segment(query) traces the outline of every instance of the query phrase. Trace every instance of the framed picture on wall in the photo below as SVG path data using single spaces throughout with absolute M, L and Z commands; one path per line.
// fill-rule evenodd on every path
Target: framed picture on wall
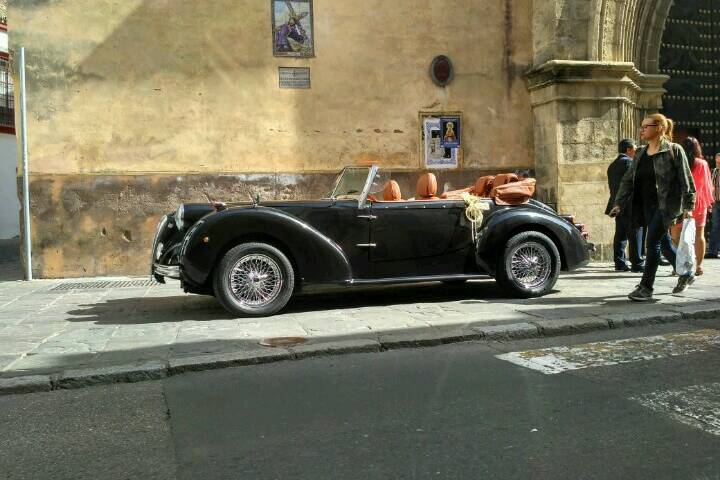
M 441 119 L 436 117 L 425 117 L 423 123 L 424 167 L 428 169 L 454 169 L 459 167 L 458 154 L 458 148 L 442 147 L 443 133 Z
M 312 0 L 271 0 L 273 55 L 280 57 L 295 57 L 306 58 L 315 56 L 314 49 L 313 10 Z

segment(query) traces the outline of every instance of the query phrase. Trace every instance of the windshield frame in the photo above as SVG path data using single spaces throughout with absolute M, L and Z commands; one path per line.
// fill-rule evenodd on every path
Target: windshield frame
M 329 196 L 330 199 L 337 201 L 336 194 L 337 196 L 337 190 L 343 178 L 349 170 L 367 170 L 367 176 L 363 187 L 360 193 L 358 201 L 359 208 L 364 208 L 367 203 L 367 198 L 373 181 L 378 173 L 379 167 L 373 165 L 368 167 L 360 166 L 353 166 L 345 167 L 336 178 L 333 188 Z

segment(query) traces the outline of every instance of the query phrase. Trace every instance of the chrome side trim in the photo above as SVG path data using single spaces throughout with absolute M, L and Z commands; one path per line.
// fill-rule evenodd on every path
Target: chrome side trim
M 377 244 L 373 243 L 370 243 L 366 244 L 357 244 L 356 247 L 361 248 L 373 248 L 377 247 Z
M 373 279 L 355 279 L 344 282 L 345 286 L 379 285 L 390 284 L 421 283 L 442 281 L 465 280 L 474 280 L 487 279 L 491 276 L 486 273 L 481 273 L 479 274 L 467 274 L 445 275 L 428 276 L 406 277 L 397 277 Z

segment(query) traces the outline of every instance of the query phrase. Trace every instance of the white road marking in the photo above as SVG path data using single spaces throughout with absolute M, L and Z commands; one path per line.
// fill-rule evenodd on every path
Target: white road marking
M 676 390 L 660 391 L 642 395 L 631 399 L 656 412 L 667 415 L 679 422 L 702 430 L 713 435 L 720 436 L 720 382 L 701 385 L 695 385 Z
M 496 356 L 497 358 L 547 374 L 555 374 L 574 370 L 679 356 L 706 351 L 720 347 L 720 331 L 713 329 L 706 329 L 689 332 L 585 344 L 509 353 Z

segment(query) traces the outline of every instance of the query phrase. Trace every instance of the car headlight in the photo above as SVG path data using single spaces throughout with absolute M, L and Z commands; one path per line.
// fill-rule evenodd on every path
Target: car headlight
M 175 221 L 178 228 L 178 230 L 182 230 L 184 227 L 184 205 L 180 205 L 175 215 Z

